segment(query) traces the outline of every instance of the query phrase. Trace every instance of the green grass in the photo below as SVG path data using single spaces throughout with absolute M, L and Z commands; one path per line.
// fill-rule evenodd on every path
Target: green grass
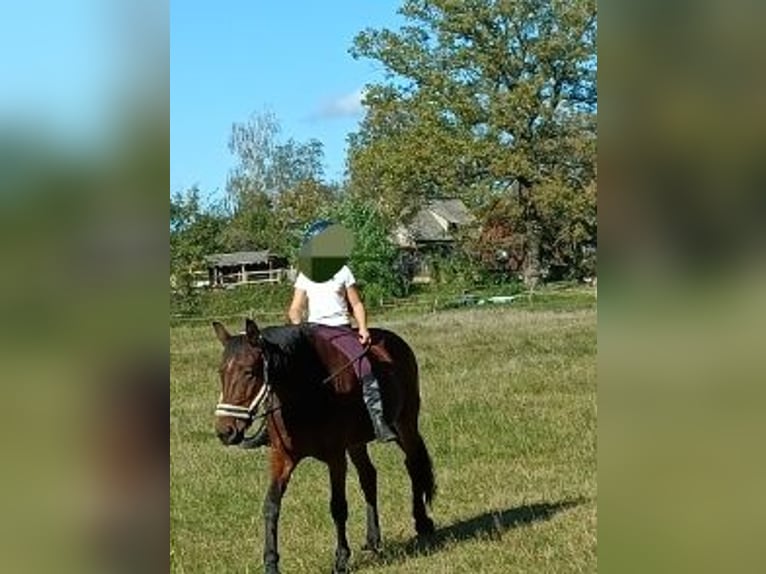
M 575 305 L 553 305 L 549 308 L 483 307 L 372 321 L 402 334 L 415 350 L 421 367 L 421 428 L 434 462 L 439 490 L 431 512 L 439 532 L 429 547 L 413 542 L 409 485 L 400 450 L 395 445 L 371 445 L 371 455 L 378 469 L 384 552 L 377 558 L 359 549 L 364 540 L 364 502 L 351 465 L 348 479 L 349 527 L 353 571 L 375 573 L 419 573 L 596 572 L 596 311 L 592 298 L 588 304 L 578 299 Z M 220 346 L 208 326 L 183 326 L 171 328 L 171 566 L 173 572 L 261 572 L 262 543 L 261 506 L 267 483 L 266 452 L 223 447 L 213 435 L 211 413 L 219 392 L 215 376 Z M 281 567 L 284 574 L 330 572 L 335 542 L 329 507 L 328 479 L 324 464 L 308 459 L 297 468 L 284 499 L 280 524 Z

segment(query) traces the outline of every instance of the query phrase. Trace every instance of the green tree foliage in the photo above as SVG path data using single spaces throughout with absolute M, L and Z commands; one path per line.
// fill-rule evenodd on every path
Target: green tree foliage
M 347 195 L 335 203 L 326 205 L 322 215 L 345 226 L 354 233 L 354 244 L 349 264 L 361 286 L 366 299 L 374 302 L 380 297 L 402 294 L 403 286 L 402 277 L 395 272 L 398 256 L 398 252 L 390 240 L 387 224 L 378 207 L 370 202 Z
M 196 293 L 193 287 L 194 272 L 204 269 L 204 256 L 222 249 L 222 233 L 228 223 L 228 218 L 219 206 L 203 207 L 199 189 L 195 186 L 182 193 L 177 193 L 171 197 L 170 206 L 170 270 L 174 296 L 181 307 L 181 311 L 190 312 L 194 311 L 197 303 Z
M 405 0 L 400 11 L 408 23 L 399 30 L 365 30 L 355 38 L 352 55 L 381 62 L 388 74 L 385 83 L 369 86 L 365 101 L 368 111 L 359 132 L 350 138 L 349 169 L 353 194 L 372 199 L 389 219 L 406 219 L 427 197 L 458 196 L 472 208 L 485 208 L 500 196 L 518 219 L 511 227 L 522 243 L 522 268 L 530 283 L 555 262 L 544 259 L 570 240 L 571 223 L 560 219 L 580 216 L 582 197 L 591 198 L 586 191 L 595 179 L 596 47 L 596 6 L 594 0 Z M 517 179 L 528 185 L 513 191 Z M 595 214 L 595 200 L 586 207 Z M 552 235 L 551 230 L 561 230 L 564 236 Z
M 583 189 L 572 188 L 557 181 L 545 181 L 538 185 L 536 206 L 539 211 L 536 217 L 545 223 L 539 231 L 539 257 L 546 267 L 542 271 L 547 279 L 554 280 L 569 279 L 580 279 L 595 274 L 596 222 L 596 185 L 594 180 Z M 479 213 L 483 226 L 479 235 L 470 239 L 467 248 L 474 258 L 482 262 L 483 266 L 499 279 L 511 280 L 524 275 L 529 246 L 526 230 L 530 220 L 523 212 L 523 207 L 529 203 L 518 195 L 531 192 L 517 183 L 506 192 L 492 199 Z
M 304 180 L 285 191 L 276 199 L 274 212 L 281 226 L 281 233 L 285 238 L 285 242 L 289 252 L 297 252 L 299 240 L 302 236 L 301 232 L 307 224 L 316 220 L 324 210 L 330 208 L 339 200 L 340 192 L 337 187 L 313 180 Z

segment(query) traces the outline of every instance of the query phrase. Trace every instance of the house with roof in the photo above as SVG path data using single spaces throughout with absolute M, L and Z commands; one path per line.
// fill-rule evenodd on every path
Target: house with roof
M 425 283 L 430 282 L 433 272 L 431 261 L 434 256 L 450 254 L 461 232 L 469 228 L 477 221 L 460 199 L 450 199 L 433 199 L 428 201 L 412 218 L 408 223 L 399 226 L 392 232 L 392 240 L 402 252 L 402 259 L 406 274 L 410 276 L 413 283 Z
M 419 210 L 407 224 L 398 226 L 394 231 L 393 238 L 396 245 L 403 249 L 427 249 L 442 246 L 451 246 L 457 240 L 456 236 L 460 229 L 468 226 L 475 222 L 475 218 L 469 211 L 463 202 L 458 199 L 436 199 L 428 201 L 424 207 Z

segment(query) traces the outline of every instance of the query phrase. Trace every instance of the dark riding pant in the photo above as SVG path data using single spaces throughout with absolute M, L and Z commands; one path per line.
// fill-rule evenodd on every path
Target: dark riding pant
M 311 328 L 318 336 L 327 341 L 343 353 L 349 361 L 353 360 L 351 366 L 359 380 L 363 380 L 372 375 L 372 368 L 369 360 L 364 353 L 364 348 L 358 338 L 357 332 L 353 330 L 350 326 L 328 326 L 317 324 L 312 324 Z

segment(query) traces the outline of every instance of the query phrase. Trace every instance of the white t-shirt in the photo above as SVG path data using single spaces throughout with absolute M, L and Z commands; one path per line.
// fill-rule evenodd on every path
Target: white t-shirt
M 330 279 L 322 283 L 317 283 L 309 279 L 303 273 L 299 273 L 295 283 L 295 288 L 303 290 L 307 293 L 309 315 L 307 321 L 330 326 L 349 325 L 350 321 L 346 297 L 346 288 L 357 283 L 350 269 L 345 265 Z

